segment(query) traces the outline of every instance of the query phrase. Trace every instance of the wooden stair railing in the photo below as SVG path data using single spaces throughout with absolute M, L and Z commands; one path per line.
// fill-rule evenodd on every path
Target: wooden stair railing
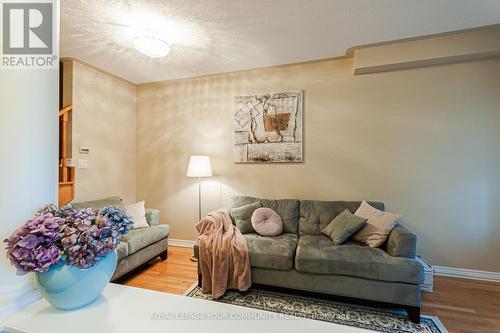
M 72 105 L 68 105 L 59 111 L 60 140 L 60 150 L 59 173 L 59 186 L 58 201 L 59 205 L 64 205 L 69 203 L 75 198 L 75 167 L 67 165 L 67 123 L 69 119 L 69 115 L 72 110 Z

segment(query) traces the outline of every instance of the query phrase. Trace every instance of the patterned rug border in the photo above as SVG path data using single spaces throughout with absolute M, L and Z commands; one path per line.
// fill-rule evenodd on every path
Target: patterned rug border
M 259 289 L 254 289 L 260 293 L 270 295 L 283 295 L 299 299 L 308 302 L 320 303 L 328 305 L 334 304 L 355 310 L 360 308 L 366 311 L 376 314 L 380 314 L 381 312 L 385 312 L 393 316 L 404 317 L 396 312 L 388 309 L 378 309 L 371 307 L 359 305 L 354 305 L 346 303 L 317 299 L 305 296 L 277 292 Z M 363 325 L 357 322 L 351 322 L 351 326 L 344 322 L 336 321 L 330 321 L 323 319 L 314 319 L 310 318 L 305 314 L 301 315 L 300 313 L 288 311 L 280 312 L 281 313 L 297 317 L 328 322 L 346 326 L 361 328 L 384 333 L 408 333 L 408 330 L 375 330 L 374 328 L 367 325 Z M 431 322 L 435 328 L 429 325 L 427 326 L 436 333 L 449 333 L 437 316 L 423 314 L 421 317 L 421 321 L 427 322 Z M 197 291 L 201 290 L 197 283 L 195 283 L 182 294 L 187 297 L 194 297 Z M 218 302 L 267 311 L 276 312 L 264 307 L 254 305 L 250 306 L 235 304 L 222 300 L 218 300 Z M 207 295 L 206 300 L 214 301 Z M 239 291 L 233 290 L 234 293 Z
M 188 296 L 194 289 L 198 288 L 198 284 L 196 283 L 194 283 L 187 289 L 186 290 L 182 295 L 184 296 Z

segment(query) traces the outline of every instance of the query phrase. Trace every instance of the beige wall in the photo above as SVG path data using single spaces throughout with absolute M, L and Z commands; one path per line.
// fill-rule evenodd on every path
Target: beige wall
M 432 264 L 500 272 L 500 261 L 492 254 L 500 253 L 500 121 L 500 59 L 488 60 L 358 76 L 353 76 L 353 59 L 343 59 L 168 82 L 140 85 L 137 90 L 137 199 L 145 199 L 148 206 L 160 208 L 163 222 L 171 224 L 171 238 L 195 240 L 196 234 L 194 228 L 197 218 L 197 193 L 196 180 L 185 177 L 189 154 L 207 154 L 211 156 L 215 175 L 205 187 L 204 213 L 226 204 L 229 196 L 240 193 L 271 198 L 296 198 L 330 200 L 382 200 L 389 210 L 404 214 L 404 224 L 419 235 L 418 252 L 426 257 Z M 295 90 L 304 89 L 305 147 L 305 163 L 282 165 L 246 165 L 232 163 L 232 121 L 234 96 L 259 92 Z
M 86 65 L 75 61 L 73 68 L 73 127 L 73 162 L 76 167 L 76 202 L 96 199 L 114 195 L 121 196 L 127 204 L 135 202 L 136 190 L 136 86 Z M 78 159 L 88 159 L 88 169 L 78 169 Z M 90 148 L 90 155 L 80 154 L 78 149 L 82 146 Z

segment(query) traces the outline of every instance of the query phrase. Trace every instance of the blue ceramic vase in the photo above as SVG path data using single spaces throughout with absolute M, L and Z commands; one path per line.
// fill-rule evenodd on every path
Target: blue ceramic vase
M 64 263 L 60 263 L 51 267 L 47 272 L 41 273 L 35 273 L 35 281 L 41 294 L 51 305 L 60 310 L 73 310 L 81 308 L 95 301 L 109 282 L 115 270 L 117 263 L 117 254 L 114 250 L 102 258 L 93 266 L 87 269 L 79 268 L 75 266 L 69 266 Z

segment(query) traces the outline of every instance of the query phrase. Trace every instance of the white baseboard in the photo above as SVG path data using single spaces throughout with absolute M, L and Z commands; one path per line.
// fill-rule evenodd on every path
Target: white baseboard
M 169 237 L 168 243 L 169 245 L 181 247 L 192 248 L 196 242 L 197 241 L 188 240 L 174 239 L 170 239 Z
M 487 281 L 500 282 L 500 272 L 492 272 L 475 270 L 460 268 L 449 267 L 439 266 L 433 266 L 436 275 L 446 276 L 460 278 L 479 280 Z

